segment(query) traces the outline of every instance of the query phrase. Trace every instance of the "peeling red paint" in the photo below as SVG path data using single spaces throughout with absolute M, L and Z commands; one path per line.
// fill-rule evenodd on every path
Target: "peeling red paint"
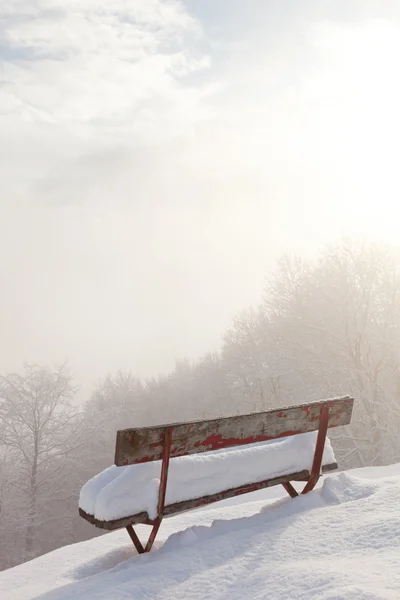
M 214 420 L 188 423 L 179 423 L 174 426 L 174 431 L 171 450 L 171 458 L 195 453 L 270 440 L 294 435 L 318 429 L 321 406 L 329 407 L 329 428 L 350 423 L 353 400 L 347 397 L 268 411 L 262 413 L 245 415 Z M 117 433 L 117 440 L 115 456 L 115 465 L 122 465 L 147 462 L 155 460 L 161 460 L 163 452 L 163 439 L 165 426 L 125 430 Z
M 250 436 L 246 438 L 225 438 L 220 434 L 213 434 L 203 440 L 197 441 L 194 445 L 195 448 L 205 447 L 208 450 L 215 450 L 235 446 L 245 445 L 255 443 L 291 436 L 298 434 L 300 430 L 288 430 L 273 436 L 269 435 Z

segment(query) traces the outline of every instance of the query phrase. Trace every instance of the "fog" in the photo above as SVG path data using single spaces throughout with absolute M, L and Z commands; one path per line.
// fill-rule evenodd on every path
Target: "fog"
M 81 2 L 57 3 L 8 2 L 1 9 L 2 36 L 0 116 L 1 144 L 1 347 L 0 362 L 4 369 L 16 369 L 24 360 L 46 362 L 68 359 L 82 384 L 87 386 L 110 369 L 130 368 L 141 378 L 168 371 L 181 356 L 195 357 L 220 347 L 222 335 L 235 313 L 259 300 L 267 274 L 281 252 L 315 253 L 328 241 L 348 232 L 395 240 L 391 206 L 399 190 L 398 180 L 389 174 L 399 155 L 394 141 L 399 132 L 399 83 L 395 75 L 399 51 L 399 10 L 395 2 L 296 3 L 248 2 L 144 2 L 129 4 Z
M 356 396 L 355 422 L 334 444 L 342 467 L 397 461 L 400 324 L 400 251 L 398 247 L 399 197 L 400 82 L 397 74 L 400 57 L 400 6 L 395 0 L 273 1 L 261 0 L 140 0 L 107 2 L 88 0 L 11 0 L 0 5 L 0 533 L 0 568 L 5 568 L 58 546 L 95 535 L 86 523 L 76 522 L 77 497 L 81 484 L 112 462 L 115 429 L 129 425 L 229 415 L 344 393 Z M 42 412 L 52 425 L 39 443 L 39 454 L 32 437 L 36 424 L 25 419 L 25 412 Z M 62 515 L 63 522 L 55 535 L 49 521 Z M 48 448 L 58 447 L 56 460 Z

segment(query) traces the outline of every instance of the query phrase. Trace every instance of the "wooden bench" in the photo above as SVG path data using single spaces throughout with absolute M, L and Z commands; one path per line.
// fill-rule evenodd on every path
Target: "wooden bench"
M 99 528 L 111 531 L 125 526 L 139 554 L 151 550 L 163 517 L 172 515 L 225 499 L 275 485 L 281 484 L 292 498 L 299 494 L 290 482 L 295 481 L 305 481 L 306 483 L 301 493 L 306 494 L 314 488 L 322 472 L 332 471 L 339 466 L 335 463 L 322 466 L 322 461 L 327 429 L 346 425 L 350 423 L 354 400 L 348 396 L 263 412 L 213 420 L 173 424 L 151 427 L 118 431 L 116 440 L 115 465 L 121 466 L 161 460 L 161 473 L 159 491 L 157 517 L 151 520 L 145 512 L 114 520 L 102 521 L 85 512 L 80 507 L 79 512 L 82 517 Z M 311 470 L 304 470 L 222 491 L 214 494 L 168 505 L 165 504 L 166 490 L 170 458 L 178 457 L 291 436 L 318 430 L 316 445 Z M 148 541 L 144 547 L 133 528 L 134 524 L 145 524 L 153 526 Z

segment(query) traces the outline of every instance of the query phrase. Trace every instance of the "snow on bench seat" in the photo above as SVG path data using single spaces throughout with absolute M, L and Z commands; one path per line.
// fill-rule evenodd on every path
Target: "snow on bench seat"
M 170 460 L 166 498 L 166 506 L 179 502 L 218 493 L 224 490 L 281 476 L 311 469 L 318 432 L 310 432 L 295 436 L 264 442 L 198 454 L 174 458 Z M 88 481 L 81 490 L 79 504 L 81 509 L 99 521 L 111 521 L 144 512 L 152 519 L 157 518 L 157 506 L 160 481 L 161 461 L 119 467 L 111 466 Z M 324 449 L 322 466 L 335 463 L 335 457 L 328 437 Z

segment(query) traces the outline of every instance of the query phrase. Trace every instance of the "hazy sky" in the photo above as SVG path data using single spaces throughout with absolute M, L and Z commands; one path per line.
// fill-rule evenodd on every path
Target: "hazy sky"
M 220 346 L 221 336 L 237 311 L 259 300 L 267 273 L 282 252 L 314 252 L 328 241 L 343 234 L 366 234 L 396 242 L 399 238 L 400 82 L 400 2 L 396 0 L 187 0 L 2 0 L 0 7 L 0 335 L 0 371 L 18 368 L 24 360 L 46 362 L 68 358 L 83 385 L 117 368 L 128 368 L 141 377 L 171 370 L 177 357 L 194 357 Z

